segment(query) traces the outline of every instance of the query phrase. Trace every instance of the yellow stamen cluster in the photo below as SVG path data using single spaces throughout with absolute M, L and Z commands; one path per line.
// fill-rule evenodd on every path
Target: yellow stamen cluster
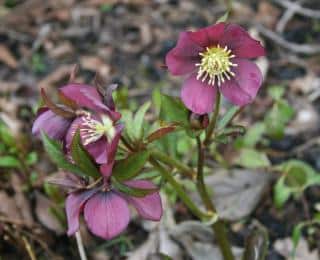
M 113 122 L 110 118 L 106 116 L 102 116 L 101 120 L 103 121 L 101 122 L 96 120 L 92 118 L 90 114 L 87 114 L 83 119 L 82 126 L 80 130 L 82 138 L 83 138 L 84 145 L 87 145 L 98 140 L 99 139 L 104 135 L 106 136 L 108 140 L 112 140 L 115 137 L 116 133 L 115 126 L 114 128 Z
M 230 49 L 228 49 L 226 45 L 223 49 L 219 44 L 214 47 L 207 47 L 205 51 L 198 54 L 202 57 L 200 63 L 195 64 L 199 68 L 198 70 L 197 79 L 203 82 L 208 78 L 208 84 L 213 86 L 217 83 L 219 87 L 226 79 L 230 81 L 230 78 L 235 76 L 234 72 L 231 71 L 231 68 L 237 66 L 237 64 L 231 62 L 231 59 L 235 57 L 232 53 Z

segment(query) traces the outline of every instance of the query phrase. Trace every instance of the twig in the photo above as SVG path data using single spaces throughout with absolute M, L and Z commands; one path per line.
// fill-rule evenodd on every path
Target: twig
M 25 247 L 25 249 L 26 249 L 31 260 L 36 260 L 36 257 L 30 244 L 24 236 L 23 235 L 22 239 L 24 243 Z
M 295 14 L 297 9 L 295 4 L 300 4 L 304 2 L 305 1 L 297 1 L 292 3 L 294 5 L 290 5 L 290 6 L 284 13 L 281 18 L 278 22 L 276 26 L 276 30 L 278 33 L 282 33 L 284 30 L 286 26 L 289 21 L 294 15 Z
M 45 250 L 48 255 L 50 255 L 50 259 L 61 260 L 63 260 L 62 257 L 58 256 L 53 252 L 50 249 L 45 241 L 39 238 L 35 235 L 34 234 L 27 231 L 21 230 L 22 233 L 27 236 L 34 241 L 38 243 L 43 250 Z
M 75 233 L 78 249 L 80 257 L 81 260 L 87 260 L 87 258 L 83 244 L 81 236 L 80 231 L 78 231 Z
M 308 202 L 304 194 L 302 194 L 301 199 L 302 204 L 304 213 L 305 214 L 305 218 L 309 220 L 311 220 L 312 219 L 310 213 Z
M 308 140 L 308 141 L 301 145 L 296 147 L 296 148 L 290 153 L 294 155 L 298 155 L 302 153 L 304 153 L 302 152 L 312 147 L 313 145 L 320 144 L 320 137 L 318 136 L 315 137 Z
M 9 218 L 4 216 L 0 216 L 0 222 L 8 223 L 14 225 L 20 226 L 24 226 L 28 228 L 29 228 L 33 227 L 29 224 L 23 221 L 24 220 Z
M 313 18 L 319 19 L 320 17 L 320 10 L 314 10 L 306 8 L 305 8 L 294 2 L 293 2 L 286 0 L 275 0 L 273 1 L 284 7 L 290 9 L 294 9 L 296 13 L 300 14 L 301 15 Z
M 257 24 L 256 27 L 259 32 L 264 36 L 269 39 L 273 41 L 282 47 L 296 53 L 309 54 L 313 54 L 320 53 L 320 45 L 310 44 L 299 44 L 290 42 L 286 40 L 276 33 L 268 29 L 260 24 Z

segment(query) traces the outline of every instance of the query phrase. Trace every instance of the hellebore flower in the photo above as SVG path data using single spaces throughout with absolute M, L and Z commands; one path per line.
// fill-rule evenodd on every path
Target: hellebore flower
M 189 75 L 183 84 L 181 94 L 182 101 L 193 113 L 202 114 L 212 112 L 215 102 L 217 91 L 220 91 L 225 98 L 235 105 L 242 106 L 252 102 L 256 95 L 262 83 L 262 75 L 258 67 L 248 59 L 254 58 L 265 55 L 265 51 L 259 42 L 255 40 L 241 27 L 235 24 L 220 23 L 201 29 L 195 32 L 187 31 L 180 34 L 177 44 L 166 56 L 166 64 L 170 72 L 174 75 Z
M 156 191 L 143 197 L 134 197 L 120 192 L 111 187 L 105 186 L 105 185 L 99 188 L 85 189 L 73 192 L 68 195 L 66 202 L 66 210 L 68 225 L 68 236 L 72 235 L 79 230 L 79 218 L 81 213 L 84 212 L 84 218 L 90 231 L 95 235 L 105 239 L 111 239 L 123 232 L 129 224 L 130 216 L 129 204 L 133 205 L 140 216 L 146 220 L 159 221 L 162 215 L 162 208 L 161 199 L 159 193 Z M 148 189 L 155 189 L 156 187 L 152 182 L 145 180 L 132 180 L 125 182 L 125 185 L 133 188 Z
M 62 141 L 65 145 L 68 152 L 69 150 L 73 135 L 79 128 L 82 143 L 91 156 L 100 164 L 111 163 L 115 153 L 120 137 L 123 126 L 117 123 L 121 116 L 116 110 L 112 98 L 112 91 L 115 87 L 111 85 L 104 98 L 95 87 L 81 84 L 71 83 L 59 89 L 59 96 L 63 105 L 57 105 L 50 101 L 42 89 L 42 95 L 47 107 L 41 108 L 33 125 L 32 133 L 39 136 L 42 130 L 50 137 Z
M 65 138 L 67 150 L 70 150 L 72 141 L 74 135 L 79 128 L 80 132 L 80 135 L 82 143 L 91 156 L 93 157 L 98 164 L 105 164 L 109 162 L 113 162 L 115 155 L 116 149 L 121 136 L 121 132 L 123 128 L 122 124 L 115 124 L 109 116 L 105 114 L 99 114 L 95 115 L 88 113 L 84 113 L 83 115 L 79 115 L 72 123 L 69 128 Z

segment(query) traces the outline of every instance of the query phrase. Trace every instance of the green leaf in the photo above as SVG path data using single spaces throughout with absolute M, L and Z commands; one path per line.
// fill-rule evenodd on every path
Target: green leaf
M 257 123 L 248 129 L 244 137 L 243 138 L 243 146 L 246 147 L 250 147 L 252 148 L 256 146 L 256 145 L 261 139 L 266 129 L 264 124 L 262 123 Z
M 146 103 L 142 105 L 136 113 L 133 120 L 133 125 L 130 126 L 134 129 L 135 138 L 140 141 L 143 137 L 144 131 L 143 126 L 143 122 L 145 115 L 151 104 L 150 102 L 146 102 Z
M 229 12 L 225 12 L 225 14 L 219 18 L 216 22 L 216 24 L 219 23 L 226 22 L 229 16 Z
M 14 137 L 10 134 L 10 130 L 0 121 L 0 139 L 3 143 L 9 147 L 16 147 L 16 141 Z
M 301 222 L 303 223 L 300 223 L 294 227 L 291 238 L 293 245 L 293 256 L 295 253 L 295 251 L 297 247 L 302 234 L 302 229 L 305 225 L 305 223 Z
M 133 115 L 132 111 L 128 110 L 122 110 L 121 113 L 122 115 L 121 120 L 124 124 L 124 125 L 128 126 L 132 126 L 133 124 Z M 134 128 L 132 127 L 125 127 L 124 130 L 123 135 L 127 138 L 125 139 L 134 140 L 135 136 Z
M 69 171 L 69 172 L 77 174 L 82 176 L 84 174 L 80 168 L 75 165 L 71 163 L 66 159 L 64 154 L 62 151 L 62 145 L 58 142 L 54 140 L 49 138 L 46 134 L 46 133 L 43 132 L 41 133 L 44 146 L 44 147 L 50 158 L 59 168 Z
M 174 122 L 182 124 L 183 126 L 187 126 L 189 124 L 188 115 L 188 111 L 181 101 L 180 99 L 170 96 L 163 94 L 162 93 L 161 100 L 160 119 L 167 122 Z
M 274 202 L 276 207 L 279 208 L 283 207 L 283 206 L 289 198 L 290 197 L 292 193 L 291 189 L 286 186 L 284 182 L 285 180 L 285 176 L 283 176 L 280 178 L 279 179 L 274 187 Z
M 139 197 L 144 197 L 147 195 L 155 192 L 158 191 L 158 188 L 152 189 L 142 189 L 138 188 L 130 187 L 117 180 L 117 178 L 112 177 L 112 183 L 113 185 L 116 189 L 117 190 L 130 196 Z
M 223 130 L 222 131 L 217 133 L 217 135 L 227 135 L 225 136 L 234 135 L 241 135 L 245 134 L 246 130 L 244 126 L 238 125 L 235 125 L 228 127 Z
M 292 107 L 285 101 L 283 100 L 279 100 L 274 104 L 272 108 L 266 116 L 264 120 L 266 126 L 266 130 L 269 136 L 275 139 L 279 139 L 283 138 L 286 124 L 291 120 L 294 115 L 294 111 Z
M 230 121 L 239 110 L 240 109 L 242 108 L 237 106 L 232 106 L 218 122 L 217 126 L 218 130 L 220 130 L 226 127 Z
M 71 154 L 73 159 L 75 163 L 81 170 L 85 174 L 94 178 L 101 176 L 95 164 L 92 160 L 88 153 L 83 147 L 81 143 L 80 134 L 79 128 L 75 134 L 72 140 L 71 147 Z
M 284 86 L 281 86 L 276 85 L 268 87 L 267 92 L 268 90 L 268 93 L 272 98 L 276 100 L 280 100 L 284 94 L 285 90 Z
M 21 166 L 20 162 L 16 157 L 12 156 L 8 156 L 10 155 L 6 156 L 0 156 L 0 167 L 5 168 L 20 168 Z
M 113 176 L 119 180 L 120 181 L 128 180 L 133 178 L 137 176 L 146 163 L 149 157 L 149 152 L 147 151 L 139 151 L 141 152 L 134 153 L 130 155 L 125 159 L 119 161 L 118 160 L 113 169 Z
M 159 115 L 161 106 L 161 93 L 159 88 L 155 88 L 152 93 L 152 101 L 154 109 L 156 110 L 156 114 Z
M 35 152 L 30 152 L 27 156 L 26 161 L 27 165 L 31 165 L 35 164 L 38 160 L 38 154 Z
M 266 167 L 270 166 L 270 162 L 266 155 L 266 154 L 263 153 L 250 148 L 245 148 L 240 150 L 240 155 L 238 159 L 237 158 L 237 163 L 242 166 L 246 168 L 257 168 Z
M 280 170 L 282 170 L 285 175 L 285 184 L 289 187 L 301 191 L 310 185 L 316 184 L 319 180 L 318 176 L 314 169 L 309 165 L 302 161 L 296 160 L 290 160 L 280 165 Z

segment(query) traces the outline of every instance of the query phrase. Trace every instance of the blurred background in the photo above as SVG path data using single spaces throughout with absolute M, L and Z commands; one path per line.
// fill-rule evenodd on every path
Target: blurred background
M 45 178 L 57 170 L 44 153 L 40 141 L 31 136 L 31 126 L 40 103 L 39 90 L 43 86 L 53 97 L 58 87 L 66 84 L 74 64 L 81 65 L 76 81 L 91 83 L 97 72 L 107 83 L 118 83 L 117 103 L 120 108 L 136 109 L 139 104 L 156 97 L 159 90 L 174 95 L 179 95 L 181 79 L 171 77 L 164 67 L 164 59 L 167 52 L 175 45 L 179 32 L 211 25 L 230 8 L 229 21 L 240 24 L 249 30 L 250 34 L 261 41 L 267 50 L 267 56 L 256 60 L 266 79 L 255 102 L 244 110 L 237 122 L 252 129 L 233 144 L 213 147 L 208 167 L 216 167 L 218 161 L 228 169 L 243 168 L 248 169 L 250 175 L 237 174 L 232 178 L 222 181 L 214 179 L 208 185 L 216 186 L 227 185 L 228 193 L 221 189 L 220 204 L 225 218 L 231 221 L 230 237 L 237 250 L 242 250 L 251 226 L 262 225 L 268 230 L 270 237 L 268 260 L 288 259 L 295 248 L 296 259 L 319 260 L 320 236 L 319 226 L 320 196 L 319 178 L 320 165 L 320 0 L 312 0 L 211 1 L 201 0 L 126 0 L 120 1 L 88 0 L 84 1 L 68 0 L 2 0 L 0 4 L 0 259 L 79 259 L 75 241 L 65 236 L 65 220 L 63 208 L 64 194 L 58 189 L 45 183 Z M 112 241 L 103 241 L 93 237 L 83 229 L 85 245 L 91 259 L 166 259 L 155 255 L 160 251 L 176 259 L 213 259 L 214 252 L 205 230 L 193 223 L 173 224 L 192 218 L 185 207 L 175 198 L 170 198 L 170 189 L 166 188 L 164 192 L 169 210 L 162 223 L 158 225 L 134 220 L 125 234 Z M 298 174 L 282 183 L 289 174 L 285 170 L 262 177 L 261 171 L 277 172 L 274 166 L 290 159 L 298 159 Z M 179 157 L 194 144 L 181 137 L 174 142 Z M 149 121 L 155 120 L 156 110 L 148 113 Z M 193 161 L 189 158 L 180 158 L 188 163 Z M 186 182 L 186 188 L 193 185 Z

